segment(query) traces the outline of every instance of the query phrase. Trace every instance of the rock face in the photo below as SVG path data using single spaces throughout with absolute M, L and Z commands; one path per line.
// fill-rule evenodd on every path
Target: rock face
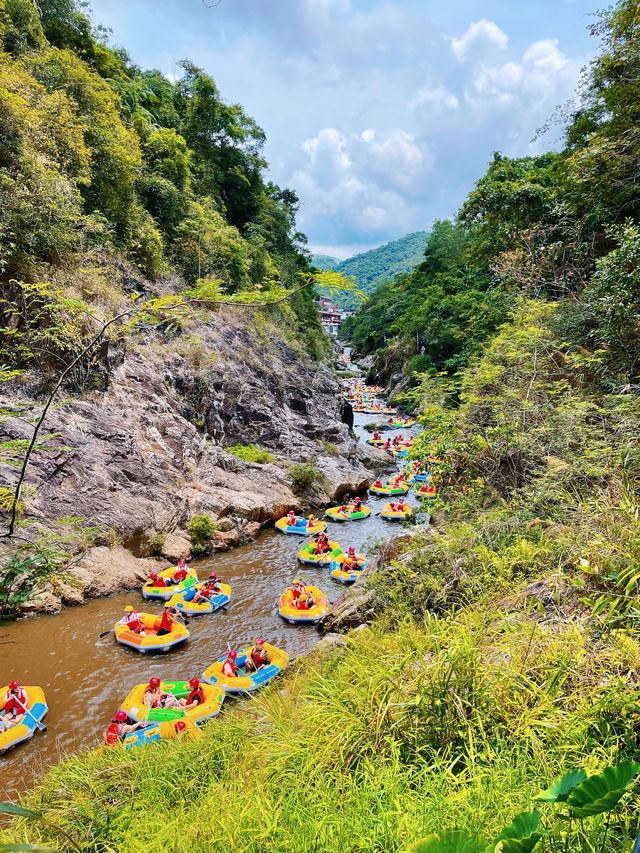
M 25 482 L 29 515 L 42 528 L 66 531 L 64 519 L 84 519 L 80 525 L 98 529 L 92 535 L 96 546 L 117 541 L 135 558 L 161 553 L 171 560 L 188 555 L 190 543 L 184 532 L 191 515 L 208 513 L 220 529 L 213 543 L 214 549 L 228 548 L 245 538 L 254 538 L 262 525 L 302 506 L 302 497 L 294 493 L 289 466 L 301 463 L 312 465 L 323 475 L 304 498 L 321 506 L 367 487 L 373 469 L 388 464 L 383 453 L 361 447 L 344 421 L 345 402 L 339 397 L 337 382 L 326 365 L 313 364 L 282 338 L 265 336 L 231 310 L 196 328 L 197 346 L 178 338 L 174 343 L 153 331 L 109 369 L 108 388 L 75 396 L 63 393 L 48 415 L 41 434 L 58 434 L 47 442 L 50 449 L 34 451 Z M 30 436 L 30 419 L 41 409 L 24 381 L 11 383 L 11 394 L 0 398 L 2 408 L 20 408 L 20 416 L 0 420 L 0 440 L 21 440 Z M 274 463 L 250 464 L 225 451 L 224 446 L 256 444 L 273 452 Z M 0 464 L 0 485 L 9 488 L 15 481 L 17 469 Z M 108 591 L 83 579 L 84 595 L 101 595 Z

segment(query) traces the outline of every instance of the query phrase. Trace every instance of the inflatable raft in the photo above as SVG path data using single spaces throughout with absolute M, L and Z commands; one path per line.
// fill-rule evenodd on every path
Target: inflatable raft
M 115 624 L 115 637 L 116 641 L 139 652 L 167 652 L 186 641 L 190 635 L 189 631 L 183 623 L 174 622 L 170 633 L 160 636 L 156 633 L 160 624 L 161 617 L 141 612 L 140 619 L 145 629 L 146 635 L 137 634 L 126 625 Z
M 383 446 L 385 444 L 386 440 L 387 439 L 379 439 L 369 438 L 371 439 L 367 439 L 367 444 L 377 447 Z
M 219 713 L 225 697 L 224 687 L 214 679 L 207 679 L 207 683 L 201 684 L 205 697 L 205 701 L 190 709 L 155 709 L 146 707 L 143 700 L 147 684 L 139 684 L 134 687 L 123 702 L 121 708 L 132 720 L 140 722 L 148 720 L 155 722 L 168 722 L 172 723 L 178 720 L 187 718 L 194 723 L 199 723 Z M 170 693 L 178 699 L 187 698 L 191 690 L 187 682 L 161 682 L 160 689 L 166 693 Z
M 312 594 L 316 603 L 314 607 L 309 609 L 299 609 L 293 605 L 293 594 L 290 588 L 279 598 L 279 615 L 287 621 L 293 624 L 317 624 L 323 616 L 328 611 L 329 603 L 327 596 L 319 589 L 314 586 L 305 585 L 306 592 Z
M 326 510 L 326 514 L 332 521 L 345 522 L 367 518 L 371 513 L 371 508 L 362 505 L 360 512 L 354 510 L 345 514 L 341 511 L 341 507 L 332 507 Z
M 284 533 L 305 536 L 313 535 L 321 532 L 326 529 L 326 523 L 316 520 L 315 524 L 309 526 L 307 519 L 297 517 L 295 525 L 289 525 L 285 516 L 275 523 L 275 527 Z
M 37 727 L 36 722 L 41 722 L 48 710 L 43 691 L 39 686 L 22 686 L 27 695 L 27 712 L 17 724 L 0 733 L 0 755 L 19 745 L 32 737 Z M 0 688 L 0 696 L 4 697 L 9 689 L 8 684 Z
M 388 484 L 380 487 L 372 486 L 369 488 L 369 492 L 374 494 L 386 496 L 403 495 L 409 491 L 409 485 L 401 485 L 397 487 L 393 487 Z
M 251 692 L 264 686 L 272 680 L 280 671 L 286 667 L 288 660 L 287 652 L 265 642 L 264 647 L 267 651 L 270 663 L 255 672 L 247 673 L 245 669 L 246 660 L 253 646 L 237 651 L 236 663 L 239 672 L 233 677 L 222 675 L 222 666 L 228 655 L 223 656 L 203 672 L 202 678 L 207 682 L 215 682 L 224 687 L 225 691 L 232 694 Z
M 431 500 L 435 499 L 437 493 L 435 487 L 431 485 L 424 485 L 416 491 L 416 497 L 422 500 Z
M 155 586 L 153 581 L 150 579 L 143 585 L 142 594 L 145 599 L 152 600 L 162 600 L 167 601 L 175 594 L 181 593 L 197 582 L 197 574 L 192 568 L 188 569 L 189 574 L 183 583 L 177 585 L 168 583 L 168 580 L 172 578 L 176 570 L 175 566 L 158 573 L 158 577 L 163 579 L 168 585 L 166 586 Z
M 330 550 L 322 555 L 317 555 L 313 552 L 314 544 L 312 543 L 307 544 L 298 554 L 298 559 L 302 564 L 314 566 L 328 564 L 333 560 L 337 562 L 342 562 L 344 555 L 340 546 L 337 542 L 329 541 Z
M 413 515 L 413 510 L 410 506 L 406 505 L 407 509 L 400 511 L 397 510 L 393 511 L 389 503 L 386 503 L 381 510 L 381 516 L 389 520 L 396 521 L 400 521 Z
M 189 616 L 193 616 L 211 613 L 224 606 L 231 600 L 231 588 L 228 584 L 220 583 L 221 590 L 217 595 L 208 597 L 206 601 L 196 602 L 193 601 L 197 591 L 203 587 L 205 583 L 199 583 L 192 586 L 184 592 L 172 596 L 169 602 L 183 613 Z
M 357 569 L 355 567 L 351 570 L 344 570 L 343 567 L 344 563 L 340 564 L 333 562 L 330 566 L 332 578 L 344 584 L 349 584 L 355 582 L 362 572 L 366 567 L 368 563 L 367 559 L 361 554 L 356 554 L 356 559 L 359 565 Z

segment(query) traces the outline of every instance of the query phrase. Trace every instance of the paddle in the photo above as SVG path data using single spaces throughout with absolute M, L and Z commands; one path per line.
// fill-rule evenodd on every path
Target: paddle
M 40 731 L 45 732 L 48 730 L 45 724 L 37 720 L 29 710 L 23 706 L 21 702 L 16 698 L 16 702 L 20 708 L 24 711 L 25 715 L 31 717 L 36 726 Z

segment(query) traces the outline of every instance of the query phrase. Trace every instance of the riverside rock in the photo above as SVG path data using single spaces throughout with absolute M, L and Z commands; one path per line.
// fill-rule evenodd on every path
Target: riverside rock
M 361 447 L 343 419 L 349 414 L 333 374 L 324 363 L 314 363 L 282 338 L 259 335 L 246 320 L 229 309 L 197 327 L 198 350 L 179 340 L 172 342 L 150 330 L 136 347 L 107 359 L 106 390 L 63 395 L 48 413 L 42 435 L 57 434 L 32 455 L 25 482 L 30 517 L 42 528 L 74 536 L 82 528 L 91 530 L 92 545 L 102 546 L 115 541 L 134 558 L 147 558 L 159 551 L 172 561 L 188 554 L 190 543 L 184 533 L 190 516 L 207 513 L 219 528 L 212 545 L 217 551 L 256 536 L 261 526 L 308 502 L 322 505 L 366 488 L 374 472 L 389 462 L 377 449 Z M 3 386 L 11 391 L 0 398 L 3 409 L 20 409 L 20 417 L 8 417 L 0 423 L 0 437 L 5 440 L 26 440 L 31 434 L 30 418 L 38 417 L 42 404 L 26 377 Z M 308 495 L 296 495 L 288 468 L 303 461 L 321 474 Z M 273 462 L 258 464 L 244 461 L 226 451 L 225 447 L 254 444 L 273 453 Z M 123 587 L 117 571 L 112 584 L 82 579 L 83 597 L 107 594 Z M 0 485 L 8 487 L 15 481 L 16 469 L 0 464 Z M 99 574 L 103 569 L 93 560 L 84 569 Z M 326 445 L 330 443 L 337 455 L 327 455 Z M 77 553 L 82 549 L 72 543 L 68 548 Z

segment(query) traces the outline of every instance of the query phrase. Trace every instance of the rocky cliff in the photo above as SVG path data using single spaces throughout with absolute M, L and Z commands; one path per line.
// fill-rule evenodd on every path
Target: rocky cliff
M 288 341 L 269 324 L 252 325 L 250 313 L 229 308 L 172 341 L 160 332 L 145 329 L 133 346 L 104 356 L 105 389 L 61 396 L 47 418 L 45 432 L 58 434 L 33 455 L 25 482 L 29 517 L 37 523 L 27 528 L 29 537 L 44 529 L 92 528 L 90 549 L 71 570 L 77 585 L 46 594 L 47 609 L 136 584 L 149 572 L 148 557 L 157 554 L 173 560 L 190 549 L 185 527 L 192 514 L 207 513 L 217 526 L 212 548 L 232 547 L 243 537 L 256 537 L 261 527 L 303 504 L 322 506 L 367 487 L 372 470 L 386 461 L 380 452 L 360 446 L 347 425 L 350 413 L 337 393 L 337 383 L 328 366 L 311 362 L 293 341 Z M 0 421 L 0 440 L 25 439 L 41 406 L 28 377 L 23 377 L 0 402 L 3 410 L 20 408 L 20 414 Z M 272 451 L 274 463 L 252 465 L 227 452 L 224 447 L 255 443 Z M 299 463 L 311 464 L 321 475 L 305 494 L 296 493 L 288 468 Z M 9 487 L 15 480 L 17 469 L 0 465 L 0 484 Z M 110 565 L 111 581 L 106 585 L 95 580 L 105 559 Z M 117 546 L 107 557 L 105 546 Z

